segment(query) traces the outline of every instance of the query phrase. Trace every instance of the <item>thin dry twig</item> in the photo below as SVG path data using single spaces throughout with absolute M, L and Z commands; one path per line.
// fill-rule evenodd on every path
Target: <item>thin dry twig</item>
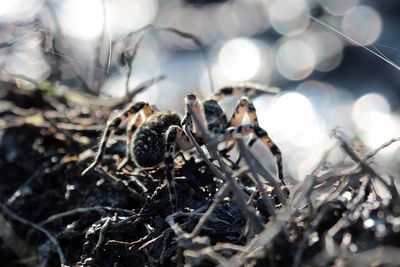
M 262 199 L 264 204 L 267 208 L 269 212 L 272 216 L 275 216 L 275 208 L 266 191 L 263 184 L 260 179 L 257 172 L 256 167 L 250 155 L 250 153 L 244 143 L 242 139 L 237 139 L 240 151 L 242 154 L 246 162 L 250 167 L 250 170 L 256 185 L 257 189 L 262 195 Z
M 213 159 L 216 159 L 224 175 L 222 176 L 224 181 L 228 184 L 232 193 L 235 195 L 234 199 L 239 208 L 243 214 L 248 220 L 251 232 L 250 235 L 254 235 L 262 231 L 264 228 L 263 224 L 260 219 L 256 214 L 254 207 L 248 206 L 245 199 L 244 192 L 239 188 L 234 179 L 231 175 L 232 171 L 223 161 L 219 154 L 217 147 L 218 144 L 207 132 L 197 116 L 192 110 L 191 106 L 188 106 L 190 115 L 193 120 L 203 139 L 206 147 Z M 218 171 L 216 174 L 221 177 Z
M 359 164 L 359 165 L 363 171 L 367 173 L 372 177 L 374 177 L 379 180 L 391 194 L 393 198 L 397 200 L 398 201 L 400 201 L 400 196 L 396 189 L 394 191 L 393 187 L 388 184 L 385 179 L 384 179 L 370 166 L 366 163 L 364 159 L 360 158 L 357 154 L 351 147 L 344 138 L 342 133 L 337 130 L 333 130 L 332 132 L 332 136 L 336 138 L 340 143 L 340 146 L 347 155 L 354 161 Z
M 366 154 L 363 158 L 364 161 L 367 161 L 372 158 L 382 150 L 385 148 L 386 148 L 396 142 L 400 141 L 400 137 L 396 137 L 398 138 L 393 138 L 388 141 L 384 143 L 380 146 L 374 150 Z
M 213 202 L 208 209 L 203 215 L 200 219 L 197 224 L 193 230 L 190 234 L 190 236 L 194 237 L 198 235 L 200 233 L 201 229 L 208 219 L 212 213 L 217 207 L 218 205 L 223 199 L 227 194 L 229 192 L 229 188 L 227 184 L 224 184 L 216 194 L 215 194 Z
M 65 265 L 66 263 L 65 257 L 62 250 L 60 245 L 56 238 L 47 230 L 41 226 L 28 220 L 17 215 L 10 210 L 3 204 L 0 203 L 0 208 L 3 212 L 5 214 L 15 220 L 23 224 L 26 224 L 39 231 L 46 235 L 46 236 L 54 246 L 56 249 L 59 257 L 60 263 Z
M 246 160 L 249 165 L 256 169 L 256 172 L 262 175 L 264 179 L 266 179 L 271 185 L 274 189 L 277 194 L 279 201 L 284 205 L 286 205 L 286 198 L 284 194 L 281 189 L 281 186 L 277 181 L 262 165 L 255 157 L 251 151 L 247 148 L 241 139 L 239 139 L 238 142 L 239 148 Z
M 100 230 L 98 241 L 93 251 L 94 251 L 98 250 L 103 243 L 105 238 L 105 234 L 109 227 L 111 223 L 111 218 L 107 218 Z
M 125 86 L 125 96 L 129 96 L 129 84 L 131 80 L 133 65 L 132 67 L 133 62 L 135 59 L 140 45 L 143 39 L 141 36 L 132 49 L 130 48 L 126 48 L 122 53 L 120 61 L 121 61 L 120 64 L 124 64 L 128 69 L 126 81 Z
M 78 214 L 82 214 L 95 211 L 98 212 L 104 211 L 104 210 L 108 211 L 124 213 L 131 215 L 135 215 L 135 213 L 129 210 L 125 210 L 125 209 L 111 207 L 105 206 L 99 206 L 97 207 L 88 207 L 78 208 L 67 211 L 52 215 L 45 220 L 40 223 L 40 225 L 44 225 L 66 217 L 73 216 Z

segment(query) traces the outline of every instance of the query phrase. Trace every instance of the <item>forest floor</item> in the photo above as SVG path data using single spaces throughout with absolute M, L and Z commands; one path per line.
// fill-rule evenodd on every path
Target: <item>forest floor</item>
M 240 167 L 219 162 L 214 159 L 208 161 L 195 151 L 182 157 L 178 156 L 175 162 L 176 189 L 178 198 L 178 211 L 173 211 L 169 200 L 168 187 L 162 167 L 145 170 L 136 167 L 131 163 L 121 171 L 116 168 L 125 156 L 124 131 L 117 131 L 110 143 L 102 163 L 83 177 L 81 173 L 94 158 L 100 136 L 107 118 L 115 108 L 124 106 L 123 99 L 113 102 L 87 97 L 71 91 L 64 91 L 45 85 L 31 89 L 22 89 L 14 83 L 1 82 L 0 89 L 0 261 L 2 266 L 89 266 L 237 266 L 371 266 L 400 266 L 400 198 L 396 186 L 388 175 L 377 173 L 369 163 L 382 147 L 368 154 L 359 155 L 340 132 L 332 133 L 347 164 L 327 167 L 330 151 L 300 184 L 290 186 L 290 197 L 282 200 L 282 191 L 268 179 L 268 173 L 258 165 Z M 375 190 L 376 184 L 380 184 L 390 197 L 382 198 Z M 269 185 L 267 190 L 260 189 L 258 182 Z M 210 168 L 210 161 L 215 168 Z M 254 179 L 254 172 L 259 179 Z

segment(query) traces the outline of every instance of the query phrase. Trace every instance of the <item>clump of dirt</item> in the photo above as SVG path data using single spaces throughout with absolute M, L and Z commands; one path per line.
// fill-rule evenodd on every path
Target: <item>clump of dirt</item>
M 83 177 L 81 173 L 93 159 L 103 126 L 114 106 L 97 99 L 40 89 L 22 89 L 5 81 L 0 86 L 3 92 L 0 96 L 0 211 L 0 260 L 3 266 L 56 266 L 62 264 L 69 266 L 181 266 L 185 264 L 197 266 L 344 266 L 368 266 L 363 264 L 376 263 L 380 266 L 395 266 L 399 264 L 400 230 L 399 214 L 400 210 L 398 192 L 394 184 L 379 176 L 362 157 L 357 155 L 342 135 L 334 134 L 344 154 L 356 163 L 335 170 L 324 168 L 325 158 L 304 181 L 292 190 L 289 199 L 282 199 L 282 190 L 274 188 L 265 192 L 258 187 L 253 174 L 257 173 L 262 184 L 270 184 L 265 171 L 258 166 L 237 166 L 223 155 L 220 160 L 203 158 L 195 151 L 178 156 L 175 162 L 176 189 L 178 198 L 178 208 L 175 212 L 171 207 L 163 166 L 144 170 L 130 163 L 121 172 L 116 168 L 125 156 L 124 131 L 116 132 L 101 164 Z M 383 185 L 391 197 L 383 198 L 374 191 L 376 181 Z

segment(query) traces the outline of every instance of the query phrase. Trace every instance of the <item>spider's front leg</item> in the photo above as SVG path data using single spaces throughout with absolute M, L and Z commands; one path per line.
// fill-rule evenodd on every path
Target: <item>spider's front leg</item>
M 148 103 L 144 102 L 137 102 L 137 103 L 129 105 L 121 114 L 107 122 L 107 125 L 104 131 L 100 142 L 100 146 L 98 150 L 95 158 L 93 162 L 83 171 L 81 175 L 83 176 L 100 163 L 103 158 L 107 143 L 112 133 L 125 121 L 142 110 L 146 113 L 151 113 L 153 109 Z
M 175 211 L 178 203 L 177 200 L 175 185 L 174 176 L 174 161 L 177 154 L 179 150 L 187 150 L 192 148 L 193 146 L 188 137 L 183 130 L 178 126 L 174 125 L 170 126 L 166 133 L 166 143 L 164 159 L 165 168 L 165 172 L 168 185 L 169 195 L 170 200 L 172 209 Z
M 118 166 L 116 170 L 120 170 L 130 161 L 131 157 L 132 147 L 132 142 L 133 136 L 136 131 L 143 123 L 146 120 L 153 114 L 158 111 L 158 108 L 154 105 L 153 105 L 148 108 L 144 109 L 143 110 L 143 114 L 139 113 L 137 113 L 133 119 L 133 120 L 129 121 L 126 127 L 126 133 L 127 137 L 126 146 L 126 150 L 125 157 Z
M 139 112 L 133 119 L 133 120 L 128 123 L 126 130 L 127 137 L 126 148 L 125 157 L 122 162 L 118 165 L 117 170 L 121 170 L 129 161 L 130 160 L 131 146 L 133 134 L 135 133 L 136 129 L 138 129 L 143 122 L 143 118 L 141 114 Z

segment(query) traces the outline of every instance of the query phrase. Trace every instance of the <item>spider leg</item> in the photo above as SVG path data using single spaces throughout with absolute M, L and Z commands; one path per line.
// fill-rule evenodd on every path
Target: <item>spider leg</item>
M 139 112 L 134 118 L 134 119 L 129 122 L 126 129 L 127 135 L 126 149 L 125 156 L 124 160 L 118 165 L 117 170 L 121 170 L 129 161 L 130 159 L 130 155 L 132 139 L 133 135 L 137 128 L 141 127 L 139 126 L 144 122 L 143 117 Z
M 175 186 L 174 175 L 174 160 L 178 152 L 178 149 L 186 150 L 192 148 L 193 146 L 188 137 L 183 130 L 178 126 L 174 125 L 170 126 L 166 133 L 166 144 L 164 161 L 165 167 L 165 172 L 167 180 L 170 200 L 172 209 L 175 211 L 177 206 L 177 199 Z
M 192 132 L 199 144 L 203 144 L 203 138 L 201 132 L 194 128 L 193 130 L 193 124 L 192 120 L 190 110 L 197 115 L 203 125 L 203 126 L 208 125 L 205 128 L 212 134 L 218 137 L 225 132 L 228 127 L 228 121 L 226 116 L 223 110 L 215 99 L 207 99 L 200 104 L 195 95 L 190 94 L 185 98 L 186 108 L 186 115 L 182 121 L 182 125 L 188 124 L 190 131 Z
M 100 146 L 98 150 L 95 158 L 93 162 L 83 171 L 81 175 L 83 176 L 92 169 L 98 165 L 101 161 L 103 157 L 106 147 L 107 142 L 111 135 L 121 124 L 123 122 L 130 118 L 142 110 L 145 114 L 151 112 L 152 107 L 148 103 L 144 102 L 138 102 L 128 106 L 121 114 L 114 118 L 108 121 L 100 142 Z
M 256 110 L 252 102 L 246 97 L 241 97 L 238 101 L 236 105 L 235 109 L 229 121 L 228 122 L 228 126 L 232 127 L 233 126 L 238 126 L 243 123 L 242 122 L 245 114 L 247 113 L 248 116 L 250 121 L 250 124 L 257 126 L 259 126 L 257 117 Z M 227 153 L 234 148 L 235 144 L 235 140 L 230 140 L 226 146 L 221 152 L 221 153 L 225 154 Z M 253 136 L 252 137 L 248 143 L 247 146 L 252 147 L 255 142 L 257 139 L 257 137 Z M 238 164 L 241 158 L 239 154 L 239 157 L 236 163 L 237 164 Z
M 130 157 L 132 145 L 132 139 L 135 132 L 142 124 L 149 117 L 157 111 L 158 111 L 158 108 L 154 105 L 153 105 L 149 108 L 143 109 L 143 116 L 141 113 L 137 113 L 133 119 L 128 122 L 126 129 L 127 140 L 126 145 L 126 152 L 124 160 L 118 165 L 117 170 L 121 170 L 130 160 Z M 144 119 L 143 117 L 144 114 Z
M 242 136 L 246 136 L 250 134 L 255 134 L 255 137 L 260 140 L 268 147 L 275 159 L 277 171 L 277 175 L 281 183 L 284 187 L 288 196 L 289 192 L 287 189 L 285 181 L 284 181 L 282 161 L 282 157 L 280 149 L 278 147 L 268 135 L 266 131 L 262 128 L 257 125 L 247 124 L 248 125 L 243 125 L 236 127 L 232 127 L 228 128 L 227 133 L 233 136 L 233 137 L 237 136 L 241 137 Z
M 241 97 L 238 102 L 235 108 L 235 110 L 227 124 L 230 126 L 238 126 L 242 123 L 244 115 L 247 113 L 251 124 L 259 126 L 258 125 L 258 120 L 255 107 L 254 106 L 252 102 L 246 97 Z
M 212 96 L 212 99 L 216 101 L 221 101 L 225 97 L 235 95 L 250 95 L 260 91 L 267 93 L 271 93 L 268 88 L 261 85 L 250 83 L 246 83 L 239 85 L 231 86 L 227 86 L 220 89 Z M 253 104 L 246 97 L 242 97 L 238 102 L 236 106 L 235 110 L 230 119 L 226 128 L 230 126 L 237 126 L 241 124 L 246 110 L 251 123 L 251 124 L 258 125 L 258 121 L 255 108 Z M 226 155 L 230 151 L 234 148 L 235 144 L 233 140 L 228 142 L 225 148 L 220 152 Z M 254 136 L 247 145 L 251 147 L 255 143 L 256 139 Z M 240 160 L 240 156 L 237 162 L 237 164 Z

